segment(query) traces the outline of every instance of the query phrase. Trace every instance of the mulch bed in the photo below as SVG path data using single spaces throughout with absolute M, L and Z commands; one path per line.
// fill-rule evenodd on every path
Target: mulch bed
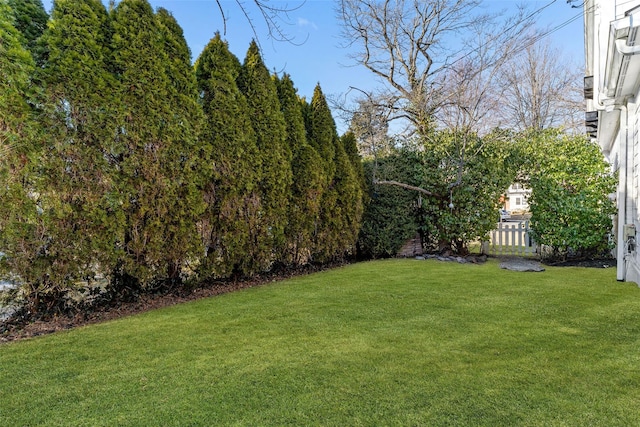
M 559 267 L 573 267 L 600 268 L 612 268 L 616 267 L 617 260 L 609 258 L 602 258 L 600 259 L 576 259 L 563 261 L 553 262 L 547 262 L 543 261 L 543 264 L 550 266 Z

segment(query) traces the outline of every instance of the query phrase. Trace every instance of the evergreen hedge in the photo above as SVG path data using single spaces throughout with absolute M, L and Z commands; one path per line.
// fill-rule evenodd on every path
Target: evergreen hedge
M 252 276 L 282 266 L 293 268 L 312 262 L 327 262 L 353 255 L 362 216 L 363 175 L 354 139 L 341 139 L 319 84 L 310 104 L 298 97 L 291 76 L 270 76 L 256 43 L 252 42 L 242 65 L 217 33 L 193 64 L 181 27 L 166 9 L 153 10 L 147 0 L 123 0 L 107 9 L 100 0 L 57 0 L 48 18 L 39 0 L 0 0 L 0 149 L 3 157 L 0 166 L 0 278 L 20 285 L 14 294 L 25 303 L 27 317 L 74 310 L 91 300 L 110 303 L 152 292 L 165 292 L 205 280 Z

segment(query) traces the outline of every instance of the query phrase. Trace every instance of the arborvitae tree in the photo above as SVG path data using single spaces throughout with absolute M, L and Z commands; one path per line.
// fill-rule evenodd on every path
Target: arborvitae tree
M 367 180 L 365 176 L 364 165 L 363 159 L 359 153 L 357 139 L 353 132 L 348 132 L 340 138 L 341 139 L 343 146 L 352 166 L 361 191 L 361 196 L 358 200 L 362 205 L 358 208 L 362 210 L 359 216 L 359 224 L 358 228 L 361 228 L 362 224 L 362 216 L 369 200 Z
M 357 151 L 355 138 L 353 134 L 347 133 L 344 137 L 335 139 L 336 144 L 335 153 L 336 172 L 335 179 L 336 187 L 339 194 L 338 199 L 338 206 L 342 215 L 341 219 L 343 222 L 342 231 L 339 235 L 340 247 L 344 254 L 355 255 L 356 243 L 361 224 L 364 207 L 363 202 L 363 192 L 364 172 Z M 344 145 L 345 141 L 348 147 L 348 152 Z
M 362 189 L 357 176 L 345 152 L 340 139 L 337 136 L 334 140 L 334 153 L 335 174 L 327 192 L 322 208 L 322 221 L 324 229 L 324 250 L 320 252 L 321 258 L 340 259 L 346 255 L 355 254 L 355 246 L 362 216 Z
M 48 220 L 46 256 L 38 263 L 43 269 L 40 284 L 32 283 L 32 291 L 43 294 L 55 289 L 50 298 L 60 301 L 66 291 L 86 281 L 108 277 L 117 260 L 116 243 L 122 232 L 122 222 L 115 196 L 116 192 L 109 156 L 113 147 L 113 131 L 115 127 L 114 102 L 110 96 L 115 89 L 114 81 L 106 66 L 107 49 L 105 45 L 107 38 L 103 31 L 108 20 L 107 10 L 99 0 L 57 0 L 54 5 L 50 26 L 40 39 L 48 54 L 47 59 L 37 71 L 37 78 L 43 89 L 38 101 L 41 111 L 41 124 L 48 132 L 40 159 L 42 190 L 38 191 L 39 205 L 42 211 L 41 218 Z
M 343 222 L 340 218 L 342 214 L 339 210 L 339 194 L 335 184 L 336 170 L 336 143 L 339 139 L 334 121 L 319 83 L 314 90 L 307 121 L 308 127 L 307 131 L 310 143 L 317 151 L 322 159 L 321 165 L 326 179 L 324 183 L 323 194 L 318 224 L 316 225 L 314 239 L 316 244 L 314 250 L 314 259 L 321 262 L 333 260 L 341 255 L 341 249 L 339 235 L 342 231 Z
M 175 19 L 166 9 L 160 8 L 156 15 L 162 36 L 162 45 L 166 54 L 165 70 L 171 84 L 168 91 L 171 108 L 171 132 L 167 132 L 168 143 L 166 155 L 172 160 L 166 165 L 170 167 L 165 172 L 173 182 L 175 198 L 167 203 L 174 203 L 171 207 L 172 216 L 166 223 L 172 245 L 166 249 L 165 255 L 168 269 L 167 277 L 173 280 L 177 279 L 181 272 L 181 268 L 185 261 L 193 260 L 203 252 L 203 244 L 197 233 L 197 224 L 206 208 L 203 197 L 205 185 L 208 180 L 205 170 L 205 160 L 201 155 L 202 151 L 199 136 L 203 122 L 203 111 L 198 99 L 198 91 L 195 71 L 191 64 L 191 53 L 184 37 L 183 31 Z
M 34 67 L 33 61 L 28 52 L 20 43 L 21 39 L 20 33 L 13 25 L 15 20 L 13 12 L 9 6 L 4 0 L 0 0 L 0 134 L 0 143 L 2 147 L 3 158 L 17 150 L 25 150 L 29 148 L 22 142 L 22 137 L 28 133 L 27 126 L 30 122 L 31 109 L 27 103 L 32 91 L 30 78 Z M 7 162 L 3 162 L 2 166 L 7 166 Z
M 30 77 L 34 67 L 31 55 L 22 45 L 20 33 L 13 26 L 13 16 L 10 8 L 4 0 L 0 0 L 0 201 L 0 247 L 4 254 L 0 256 L 0 277 L 22 284 L 35 283 L 41 275 L 38 260 L 47 243 L 46 230 L 47 225 L 39 213 L 37 202 L 37 194 L 42 187 L 38 177 L 39 153 L 36 136 L 36 129 L 31 108 L 26 101 L 33 96 Z
M 308 261 L 313 245 L 313 234 L 318 218 L 325 180 L 322 167 L 318 167 L 322 161 L 319 155 L 307 141 L 303 112 L 303 104 L 297 95 L 293 82 L 287 73 L 280 79 L 276 79 L 278 94 L 287 129 L 287 141 L 292 153 L 292 189 L 288 215 L 289 223 L 286 230 L 288 254 L 287 261 L 298 265 Z
M 35 54 L 37 40 L 43 33 L 47 27 L 48 15 L 44 8 L 41 0 L 8 0 L 9 5 L 13 10 L 15 20 L 14 23 L 15 28 L 22 34 L 24 47 Z
M 119 183 L 122 207 L 126 219 L 125 234 L 123 244 L 122 284 L 136 284 L 146 286 L 161 279 L 177 280 L 181 264 L 190 256 L 196 256 L 197 242 L 184 236 L 197 236 L 195 225 L 197 210 L 189 211 L 180 205 L 193 201 L 191 187 L 187 188 L 189 178 L 183 175 L 192 164 L 191 157 L 199 155 L 189 151 L 194 138 L 185 128 L 189 107 L 174 104 L 179 97 L 174 84 L 167 74 L 169 60 L 164 44 L 168 42 L 169 31 L 163 31 L 147 0 L 122 0 L 113 11 L 113 67 L 120 84 L 119 100 L 122 110 L 118 127 L 119 157 L 117 166 L 120 172 Z M 180 41 L 174 38 L 171 43 Z
M 335 144 L 334 140 L 338 137 L 335 123 L 325 97 L 319 84 L 317 84 L 314 90 L 313 96 L 310 104 L 307 121 L 309 141 L 323 159 L 323 165 L 325 169 L 328 180 L 332 180 L 335 173 L 335 164 L 333 163 L 335 155 Z
M 258 184 L 261 179 L 261 161 L 249 115 L 247 103 L 236 82 L 240 71 L 240 62 L 229 50 L 227 43 L 221 40 L 220 34 L 216 34 L 200 55 L 195 65 L 200 98 L 205 114 L 205 122 L 201 136 L 204 158 L 209 159 L 210 167 L 207 171 L 209 179 L 205 194 L 208 207 L 200 227 L 206 250 L 204 269 L 206 273 L 218 276 L 227 276 L 231 274 L 250 275 L 262 267 L 261 263 L 251 257 L 252 247 L 256 240 L 261 213 L 261 202 Z
M 342 144 L 347 155 L 361 184 L 363 190 L 367 188 L 365 180 L 364 165 L 360 153 L 359 155 L 357 138 L 353 132 L 349 131 L 341 137 Z
M 366 163 L 367 201 L 364 212 L 358 242 L 359 256 L 363 258 L 383 258 L 396 256 L 399 250 L 408 239 L 414 237 L 419 230 L 421 222 L 419 217 L 422 212 L 422 199 L 413 192 L 394 186 L 378 185 L 373 183 L 374 176 L 378 179 L 397 179 L 404 183 L 415 185 L 419 185 L 419 181 L 415 176 L 420 164 L 419 156 L 415 151 L 403 149 L 393 149 L 391 153 L 375 160 L 370 160 Z
M 262 178 L 259 184 L 262 201 L 261 222 L 259 226 L 260 235 L 255 243 L 253 258 L 265 261 L 265 266 L 274 258 L 281 261 L 285 246 L 285 229 L 287 222 L 288 203 L 291 191 L 291 152 L 286 143 L 286 130 L 285 121 L 279 103 L 276 87 L 261 57 L 257 43 L 253 40 L 249 48 L 238 79 L 238 85 L 248 101 L 251 122 L 256 136 L 262 162 Z

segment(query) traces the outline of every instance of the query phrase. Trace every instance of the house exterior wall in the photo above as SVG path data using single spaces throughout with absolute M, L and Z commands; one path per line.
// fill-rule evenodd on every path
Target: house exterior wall
M 619 179 L 617 191 L 614 195 L 618 209 L 613 228 L 616 243 L 617 273 L 618 280 L 640 283 L 640 251 L 636 250 L 637 232 L 640 228 L 640 108 L 639 102 L 640 72 L 640 0 L 586 0 L 584 4 L 585 40 L 585 76 L 592 76 L 592 91 L 587 89 L 587 79 L 585 79 L 586 114 L 597 112 L 597 130 L 589 134 L 597 140 L 613 171 L 617 172 Z
M 513 213 L 520 214 L 529 212 L 528 198 L 531 194 L 531 190 L 524 187 L 520 184 L 511 184 L 506 193 L 505 209 Z
M 640 142 L 638 133 L 640 128 L 640 105 L 633 103 L 629 103 L 628 107 L 633 111 L 629 114 L 632 119 L 632 123 L 629 127 L 629 155 L 633 159 L 630 166 L 631 170 L 629 174 L 631 180 L 628 190 L 630 193 L 627 198 L 628 220 L 625 222 L 634 224 L 636 230 L 640 230 L 640 220 L 638 207 L 640 199 Z M 640 285 L 640 252 L 634 248 L 625 255 L 628 259 L 624 268 L 628 269 L 624 273 L 624 280 L 632 281 Z M 637 232 L 635 238 L 637 242 L 638 237 Z M 640 99 L 636 93 L 636 99 Z

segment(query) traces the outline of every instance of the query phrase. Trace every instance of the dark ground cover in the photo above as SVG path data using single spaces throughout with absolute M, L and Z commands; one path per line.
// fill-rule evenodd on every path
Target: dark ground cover
M 611 268 L 616 266 L 616 260 L 612 258 L 598 258 L 596 259 L 570 259 L 565 261 L 549 262 L 542 262 L 546 265 L 560 267 L 575 267 L 598 268 Z

